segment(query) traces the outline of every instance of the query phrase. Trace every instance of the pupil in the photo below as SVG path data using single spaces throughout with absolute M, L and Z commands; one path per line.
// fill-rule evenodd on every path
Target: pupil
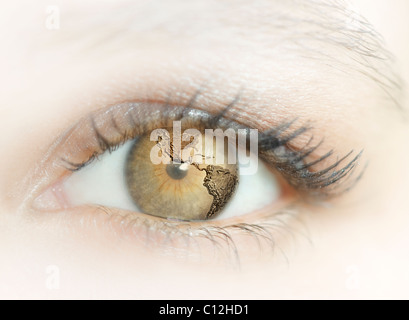
M 187 175 L 188 171 L 188 164 L 184 163 L 180 164 L 168 164 L 166 167 L 166 171 L 170 178 L 177 180 L 183 179 Z

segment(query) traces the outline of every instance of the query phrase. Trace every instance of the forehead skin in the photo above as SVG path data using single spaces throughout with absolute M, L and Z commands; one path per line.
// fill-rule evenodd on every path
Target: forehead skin
M 120 296 L 163 298 L 175 296 L 189 298 L 254 298 L 403 296 L 409 260 L 403 253 L 408 246 L 407 183 L 409 179 L 407 142 L 408 132 L 404 119 L 408 106 L 401 80 L 394 70 L 398 69 L 401 77 L 408 81 L 408 3 L 404 1 L 353 1 L 354 6 L 370 18 L 400 61 L 400 68 L 396 68 L 394 62 L 374 28 L 342 1 L 273 0 L 265 1 L 175 1 L 115 1 L 109 2 L 59 1 L 60 27 L 57 31 L 45 28 L 49 1 L 26 1 L 2 2 L 0 12 L 2 47 L 0 51 L 0 87 L 2 100 L 0 110 L 0 150 L 7 150 L 0 160 L 0 251 L 6 262 L 0 266 L 0 281 L 7 290 L 0 295 L 30 295 L 30 291 L 45 297 L 78 295 L 78 286 L 99 297 Z M 51 227 L 38 230 L 30 223 L 15 219 L 20 197 L 21 183 L 36 162 L 40 161 L 55 137 L 91 111 L 120 101 L 145 99 L 166 100 L 169 96 L 179 102 L 188 100 L 199 88 L 206 88 L 198 103 L 199 107 L 218 108 L 231 101 L 241 89 L 246 92 L 242 117 L 259 116 L 266 126 L 286 117 L 314 121 L 317 136 L 324 131 L 327 145 L 345 153 L 353 148 L 364 149 L 370 164 L 365 177 L 346 206 L 331 208 L 331 212 L 317 210 L 305 220 L 313 246 L 297 240 L 296 250 L 285 250 L 291 265 L 255 265 L 238 274 L 214 269 L 212 276 L 202 278 L 207 266 L 191 268 L 133 255 L 130 247 L 98 246 L 98 234 L 84 236 L 81 232 L 73 239 L 61 236 L 64 232 Z M 70 288 L 51 293 L 43 286 L 48 264 L 58 264 L 65 273 L 62 281 Z M 350 268 L 361 271 L 361 290 L 351 292 L 346 285 Z M 112 293 L 112 287 L 126 290 Z M 108 287 L 101 288 L 101 278 Z

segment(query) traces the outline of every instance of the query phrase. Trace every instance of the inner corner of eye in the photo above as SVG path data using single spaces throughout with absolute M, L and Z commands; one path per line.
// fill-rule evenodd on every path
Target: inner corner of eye
M 229 218 L 263 209 L 278 199 L 281 193 L 280 186 L 277 179 L 265 163 L 247 152 L 236 150 L 226 141 L 207 136 L 202 132 L 192 131 L 190 135 L 178 135 L 172 130 L 163 129 L 155 134 L 147 133 L 127 142 L 111 153 L 106 152 L 96 161 L 69 176 L 63 183 L 63 190 L 71 206 L 96 205 L 137 212 L 172 220 L 200 220 Z

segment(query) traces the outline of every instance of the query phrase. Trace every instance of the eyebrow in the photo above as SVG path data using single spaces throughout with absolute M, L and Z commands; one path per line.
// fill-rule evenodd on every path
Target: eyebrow
M 52 40 L 46 39 L 48 43 L 68 45 L 71 40 L 81 47 L 78 52 L 99 51 L 114 44 L 118 45 L 122 42 L 127 46 L 134 45 L 132 40 L 139 37 L 146 39 L 151 38 L 154 44 L 171 39 L 176 44 L 186 38 L 197 43 L 209 41 L 221 41 L 225 44 L 236 43 L 248 45 L 252 44 L 267 47 L 282 46 L 289 51 L 297 51 L 299 55 L 307 59 L 317 61 L 344 72 L 356 72 L 380 89 L 388 100 L 399 110 L 403 110 L 401 103 L 403 88 L 402 82 L 394 67 L 394 57 L 386 48 L 381 36 L 377 33 L 368 21 L 348 7 L 343 1 L 301 0 L 290 2 L 283 0 L 250 2 L 210 1 L 183 1 L 179 0 L 150 2 L 123 0 L 111 5 L 82 7 L 61 8 L 61 28 L 66 30 L 63 37 L 59 32 L 53 33 Z

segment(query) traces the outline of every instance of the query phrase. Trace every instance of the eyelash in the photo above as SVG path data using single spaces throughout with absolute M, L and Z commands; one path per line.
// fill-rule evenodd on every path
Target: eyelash
M 309 131 L 312 127 L 304 126 L 292 129 L 297 120 L 291 120 L 259 133 L 259 157 L 277 170 L 294 189 L 306 200 L 310 199 L 314 201 L 338 195 L 348 190 L 360 179 L 364 170 L 352 179 L 349 178 L 357 166 L 362 151 L 347 162 L 354 151 L 318 170 L 313 170 L 334 154 L 332 150 L 314 160 L 306 161 L 321 146 L 322 142 L 311 146 L 313 140 L 312 136 L 303 148 L 298 150 L 292 147 L 293 140 Z M 127 141 L 145 133 L 150 129 L 163 127 L 175 120 L 191 123 L 191 127 L 214 128 L 218 126 L 222 128 L 249 129 L 253 128 L 229 119 L 234 116 L 234 107 L 238 99 L 226 106 L 217 114 L 211 114 L 194 108 L 194 101 L 197 97 L 193 97 L 187 106 L 180 107 L 155 103 L 126 103 L 118 105 L 101 114 L 93 114 L 83 120 L 90 128 L 94 141 L 91 147 L 87 149 L 89 156 L 84 160 L 76 162 L 69 157 L 61 157 L 62 164 L 69 171 L 78 171 L 97 159 L 101 155 L 106 152 L 113 152 L 121 145 Z M 278 212 L 270 212 L 262 220 L 256 223 L 236 223 L 220 225 L 206 223 L 159 220 L 131 214 L 127 215 L 117 213 L 115 209 L 99 206 L 95 208 L 111 217 L 120 219 L 121 225 L 126 228 L 139 227 L 145 227 L 145 231 L 149 232 L 154 228 L 162 232 L 167 229 L 166 241 L 172 242 L 171 235 L 179 235 L 187 244 L 193 239 L 205 239 L 213 244 L 215 248 L 227 248 L 228 254 L 236 264 L 240 265 L 239 251 L 233 238 L 236 234 L 252 236 L 261 249 L 261 243 L 266 242 L 272 251 L 277 246 L 274 237 L 281 227 L 288 231 L 287 218 L 295 215 L 297 206 L 294 203 Z M 144 115 L 151 120 L 140 122 L 134 119 L 142 119 Z M 103 132 L 108 129 L 112 133 L 113 139 Z M 151 115 L 156 109 L 156 117 Z M 343 167 L 337 168 L 344 163 Z
M 294 204 L 277 212 L 271 213 L 264 217 L 259 221 L 252 223 L 239 222 L 226 225 L 218 225 L 202 224 L 197 222 L 175 221 L 171 221 L 160 218 L 158 219 L 147 220 L 141 216 L 136 217 L 131 214 L 127 215 L 117 214 L 114 209 L 101 206 L 95 207 L 96 213 L 99 212 L 109 216 L 113 225 L 121 225 L 121 230 L 123 234 L 133 237 L 139 238 L 142 233 L 146 238 L 150 239 L 150 233 L 160 232 L 166 236 L 154 246 L 162 248 L 167 255 L 171 254 L 185 260 L 189 255 L 190 251 L 186 251 L 186 256 L 180 253 L 184 252 L 178 246 L 176 250 L 173 242 L 183 243 L 185 247 L 191 249 L 196 246 L 200 250 L 200 240 L 205 240 L 212 244 L 214 252 L 227 259 L 233 267 L 240 269 L 241 260 L 240 247 L 236 244 L 235 237 L 240 236 L 249 237 L 254 240 L 260 253 L 266 253 L 272 255 L 278 251 L 284 254 L 278 246 L 277 236 L 283 231 L 307 237 L 305 233 L 295 228 L 294 221 L 298 222 L 297 227 L 305 228 L 302 222 L 297 217 L 298 212 Z M 148 242 L 146 247 L 150 253 L 152 249 Z M 199 263 L 204 258 L 199 255 Z M 254 249 L 253 253 L 257 253 Z
M 338 183 L 343 179 L 346 183 L 349 177 L 354 171 L 363 152 L 361 151 L 342 167 L 337 168 L 353 154 L 353 150 L 346 155 L 317 171 L 310 170 L 334 155 L 334 150 L 329 151 L 317 159 L 308 162 L 304 161 L 315 152 L 321 145 L 322 141 L 312 147 L 313 135 L 302 149 L 296 150 L 291 148 L 291 141 L 311 129 L 311 127 L 304 126 L 286 133 L 297 120 L 293 120 L 281 124 L 259 134 L 259 148 L 260 158 L 280 172 L 290 185 L 303 194 L 315 198 L 328 198 L 342 193 L 352 188 L 361 177 L 364 170 L 345 187 Z M 165 106 L 165 111 L 161 116 L 161 123 L 169 123 L 174 120 L 186 120 L 195 122 L 205 128 L 213 128 L 220 124 L 223 128 L 252 129 L 230 120 L 226 116 L 229 111 L 233 111 L 234 105 L 238 98 L 216 115 L 212 115 L 200 110 L 191 107 L 192 102 L 178 110 L 179 114 L 175 113 L 171 106 Z M 134 130 L 122 132 L 111 113 L 111 124 L 120 136 L 120 140 L 111 141 L 100 132 L 92 115 L 89 118 L 95 138 L 98 142 L 98 150 L 94 151 L 88 159 L 79 163 L 75 163 L 65 158 L 61 159 L 67 169 L 73 172 L 80 170 L 94 161 L 102 154 L 106 152 L 113 152 L 121 145 L 137 136 L 136 131 L 140 130 L 130 111 L 128 114 L 133 126 Z M 188 114 L 195 113 L 201 118 L 195 120 Z M 143 123 L 143 128 L 139 135 L 143 134 L 147 131 Z

